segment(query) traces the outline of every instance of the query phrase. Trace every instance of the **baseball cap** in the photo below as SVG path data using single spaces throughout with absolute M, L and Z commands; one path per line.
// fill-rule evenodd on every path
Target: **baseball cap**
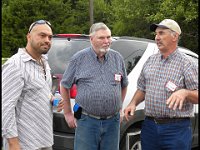
M 171 19 L 165 19 L 158 24 L 152 24 L 150 25 L 150 29 L 151 31 L 155 31 L 157 27 L 170 29 L 176 32 L 180 35 L 181 34 L 181 30 L 180 27 L 177 22 Z

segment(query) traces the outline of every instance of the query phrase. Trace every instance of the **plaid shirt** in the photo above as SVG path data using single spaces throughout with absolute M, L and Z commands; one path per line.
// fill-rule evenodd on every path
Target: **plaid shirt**
M 182 110 L 177 109 L 175 110 L 169 109 L 167 105 L 166 106 L 166 101 L 170 96 L 173 92 L 169 90 L 165 85 L 169 82 L 173 83 L 178 87 L 174 90 L 185 89 L 194 90 L 198 89 L 198 64 L 193 61 L 190 57 L 182 53 L 178 49 L 168 57 L 165 60 L 160 53 L 155 54 L 148 59 L 144 65 L 140 76 L 138 80 L 138 89 L 139 89 L 145 92 L 145 113 L 147 116 L 160 117 L 189 117 L 193 116 L 193 104 L 187 101 L 183 105 Z

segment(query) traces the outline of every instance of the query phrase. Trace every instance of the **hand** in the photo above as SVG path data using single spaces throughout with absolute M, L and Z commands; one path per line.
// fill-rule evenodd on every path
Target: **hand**
M 20 147 L 21 146 L 15 145 L 9 145 L 9 150 L 21 150 Z
M 76 128 L 77 126 L 76 118 L 75 118 L 73 113 L 69 112 L 71 113 L 68 113 L 64 114 L 65 119 L 67 123 L 70 128 Z
M 18 137 L 12 137 L 14 138 L 9 138 L 7 139 L 8 141 L 9 146 L 9 150 L 21 150 L 19 142 Z
M 130 116 L 134 116 L 134 114 L 136 107 L 135 105 L 128 105 L 124 110 L 124 115 L 127 121 L 129 121 Z
M 124 115 L 121 109 L 120 108 L 119 114 L 120 112 L 120 124 L 123 120 Z
M 182 90 L 179 90 L 173 93 L 172 94 L 167 100 L 166 103 L 170 109 L 176 110 L 177 106 L 179 109 L 180 110 L 181 110 L 184 102 L 185 100 L 187 95 L 187 91 L 184 89 L 180 89 Z
M 57 109 L 57 112 L 63 111 L 62 110 L 64 107 L 64 100 L 62 98 L 59 102 Z

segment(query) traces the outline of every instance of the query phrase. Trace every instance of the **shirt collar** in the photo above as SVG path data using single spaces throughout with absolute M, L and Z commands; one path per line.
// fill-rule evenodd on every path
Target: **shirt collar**
M 33 58 L 27 53 L 25 48 L 19 48 L 18 51 L 18 53 L 22 55 L 22 59 L 25 63 L 26 62 L 31 60 L 36 62 L 37 61 Z M 47 55 L 42 54 L 44 55 L 40 56 L 42 57 L 42 59 L 48 60 L 48 59 Z
M 173 59 L 177 54 L 178 52 L 178 48 L 175 48 L 177 49 L 166 58 L 164 59 L 162 54 L 160 52 L 160 56 L 161 60 L 167 60 L 165 61 Z
M 99 60 L 97 55 L 94 50 L 93 47 L 90 47 L 91 54 L 92 56 L 95 60 Z M 109 55 L 109 50 L 104 56 L 104 60 L 106 61 L 108 59 Z

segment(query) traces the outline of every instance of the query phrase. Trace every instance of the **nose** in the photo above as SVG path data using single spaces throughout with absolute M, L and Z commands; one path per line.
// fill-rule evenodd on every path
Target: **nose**
M 105 43 L 109 42 L 108 41 L 108 38 L 104 38 L 103 41 Z
M 155 40 L 161 39 L 160 38 L 158 34 L 157 33 L 155 36 Z
M 51 41 L 51 37 L 47 36 L 45 38 L 45 42 L 46 42 L 50 43 Z
M 104 38 L 103 43 L 111 43 L 111 39 L 109 38 Z

